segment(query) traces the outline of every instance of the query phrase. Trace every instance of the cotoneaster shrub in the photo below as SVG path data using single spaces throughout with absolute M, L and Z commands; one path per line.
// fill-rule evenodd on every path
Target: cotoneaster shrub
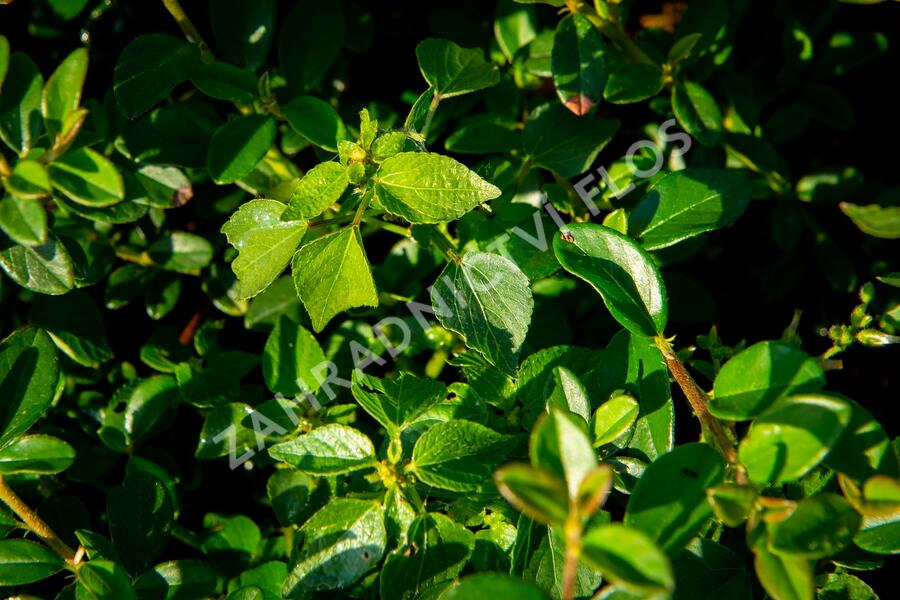
M 0 594 L 12 597 L 125 599 L 416 598 L 438 599 L 563 598 L 867 599 L 898 594 L 890 557 L 900 551 L 900 485 L 893 403 L 898 393 L 900 191 L 891 166 L 896 102 L 886 86 L 900 65 L 895 47 L 900 5 L 890 2 L 516 2 L 178 1 L 17 0 L 0 7 L 0 455 Z

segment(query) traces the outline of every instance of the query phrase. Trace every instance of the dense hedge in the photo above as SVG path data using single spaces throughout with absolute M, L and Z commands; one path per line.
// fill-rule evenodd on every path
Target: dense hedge
M 900 336 L 900 187 L 896 187 L 896 44 L 900 7 L 896 2 L 602 1 L 400 2 L 249 0 L 176 1 L 18 0 L 0 8 L 0 595 L 80 599 L 483 598 L 867 599 L 897 594 L 889 560 L 900 551 L 900 469 L 893 407 Z

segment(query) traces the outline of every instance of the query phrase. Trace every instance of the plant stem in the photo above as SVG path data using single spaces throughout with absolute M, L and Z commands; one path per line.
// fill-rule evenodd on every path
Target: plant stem
M 659 69 L 659 65 L 630 38 L 619 23 L 613 21 L 602 17 L 592 11 L 585 15 L 595 26 L 602 34 L 617 44 L 626 55 L 636 62 L 647 64 Z
M 562 600 L 573 600 L 575 593 L 575 588 L 577 577 L 577 570 L 580 552 L 581 534 L 581 529 L 580 518 L 577 511 L 570 510 L 570 514 L 564 526 L 565 540 L 565 560 L 564 564 Z
M 392 232 L 403 237 L 410 237 L 410 229 L 397 224 L 384 221 L 377 219 L 366 219 L 366 225 L 374 228 Z
M 706 394 L 693 379 L 667 340 L 661 336 L 654 339 L 662 355 L 668 368 L 685 395 L 695 415 L 700 422 L 704 434 L 729 463 L 738 468 L 738 478 L 743 469 L 738 465 L 736 448 L 721 422 L 708 411 L 708 398 Z
M 351 226 L 358 227 L 364 216 L 366 210 L 373 196 L 373 192 L 367 191 L 363 196 L 351 222 Z
M 56 552 L 70 565 L 76 564 L 76 556 L 74 551 L 46 524 L 7 484 L 4 478 L 0 474 L 0 498 L 22 521 L 32 532 L 40 538 L 52 549 Z
M 442 231 L 435 227 L 432 230 L 431 242 L 435 245 L 448 261 L 452 261 L 458 264 L 460 264 L 462 260 L 451 242 Z
M 427 144 L 427 135 L 435 113 L 438 107 L 440 100 L 441 99 L 439 95 L 435 94 L 430 105 L 421 133 L 423 139 L 425 139 Z
M 201 53 L 201 57 L 205 63 L 209 63 L 213 61 L 214 57 L 209 47 L 199 32 L 185 12 L 177 0 L 162 0 L 164 6 L 176 21 L 188 40 L 197 45 Z

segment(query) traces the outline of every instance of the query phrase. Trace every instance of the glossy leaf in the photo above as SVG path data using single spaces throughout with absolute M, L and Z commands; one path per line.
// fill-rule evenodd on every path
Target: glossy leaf
M 640 529 L 670 555 L 674 555 L 684 547 L 687 542 L 697 534 L 711 515 L 711 508 L 706 501 L 706 489 L 722 482 L 724 474 L 724 463 L 717 451 L 707 444 L 694 443 L 681 446 L 658 458 L 648 466 L 635 487 L 627 506 L 624 521 L 626 526 Z
M 560 525 L 564 523 L 568 514 L 569 500 L 568 490 L 563 479 L 546 470 L 524 464 L 515 463 L 499 468 L 494 476 L 497 487 L 506 500 L 518 510 L 541 523 Z
M 676 117 L 680 125 L 703 145 L 711 146 L 717 144 L 721 136 L 722 130 L 722 114 L 715 100 L 706 88 L 699 84 L 691 81 L 678 82 L 673 88 L 672 97 L 672 106 Z
M 320 2 L 316 0 L 303 0 L 296 3 L 284 19 L 278 39 L 278 58 L 280 66 L 291 89 L 297 92 L 309 90 L 320 83 L 336 61 L 346 36 L 345 14 L 341 2 Z
M 741 442 L 739 450 L 740 462 L 745 465 L 752 481 L 764 483 L 778 483 L 796 480 L 811 470 L 826 456 L 848 425 L 852 411 L 848 404 L 839 399 L 821 395 L 801 395 L 786 398 L 772 406 L 755 419 L 747 435 Z
M 23 199 L 13 196 L 8 196 L 0 200 L 0 228 L 14 242 L 28 246 L 39 245 L 46 242 L 48 232 L 46 211 L 39 203 L 33 200 Z
M 149 109 L 172 92 L 176 85 L 190 78 L 200 63 L 200 53 L 196 45 L 169 35 L 154 34 L 138 36 L 125 47 L 116 64 L 113 77 L 113 89 L 118 103 L 128 118 L 132 119 Z
M 28 327 L 17 331 L 0 342 L 0 448 L 5 448 L 19 436 L 23 434 L 42 416 L 53 400 L 58 383 L 59 373 L 55 347 L 47 334 L 40 329 Z
M 668 174 L 657 182 L 646 196 L 640 200 L 629 215 L 629 234 L 640 241 L 643 247 L 648 250 L 663 248 L 700 234 L 730 225 L 741 216 L 749 204 L 752 188 L 748 181 L 725 170 L 709 169 L 686 169 Z
M 65 294 L 74 287 L 74 266 L 66 248 L 50 234 L 46 242 L 36 246 L 25 246 L 16 244 L 0 233 L 0 265 L 9 277 L 18 284 L 37 293 L 53 295 Z
M 17 52 L 9 55 L 4 77 L 2 81 L 2 94 L 0 94 L 0 138 L 16 153 L 23 157 L 32 147 L 40 134 L 42 123 L 40 110 L 43 79 L 37 66 L 27 55 Z
M 147 569 L 166 546 L 173 523 L 174 508 L 169 493 L 161 482 L 154 476 L 146 472 L 137 472 L 128 476 L 123 484 L 112 488 L 107 497 L 107 510 L 111 537 L 123 565 L 133 574 L 140 573 Z
M 431 291 L 431 299 L 438 319 L 443 326 L 462 335 L 468 346 L 479 351 L 494 365 L 509 373 L 514 373 L 518 363 L 518 355 L 527 334 L 533 308 L 533 300 L 528 280 L 515 264 L 499 255 L 483 253 L 467 253 L 459 262 L 451 261 L 443 271 Z
M 544 167 L 566 178 L 572 178 L 587 170 L 600 151 L 613 137 L 619 126 L 619 122 L 615 120 L 593 119 L 580 119 L 558 103 L 553 103 L 540 106 L 531 112 L 525 125 L 523 136 L 523 151 L 538 165 Z
M 52 163 L 49 170 L 53 186 L 64 194 L 75 203 L 91 207 L 106 207 L 124 200 L 125 190 L 121 175 L 112 163 L 104 156 L 89 148 L 83 148 L 78 150 L 68 152 L 62 157 Z
M 809 558 L 822 558 L 836 554 L 851 543 L 860 526 L 862 519 L 847 500 L 834 494 L 826 493 L 801 500 L 788 518 L 768 524 L 768 530 L 771 550 L 780 554 L 794 555 Z
M 534 428 L 531 436 L 529 452 L 533 465 L 546 470 L 565 481 L 569 496 L 573 500 L 578 497 L 580 487 L 584 479 L 597 465 L 597 459 L 587 434 L 587 425 L 583 420 L 570 412 L 551 407 L 548 414 L 542 418 Z
M 668 314 L 665 286 L 661 276 L 651 258 L 631 239 L 607 227 L 591 224 L 573 224 L 567 228 L 568 235 L 554 236 L 554 251 L 563 268 L 588 282 L 601 296 L 608 309 L 619 322 L 635 335 L 654 337 L 663 333 Z
M 590 529 L 582 539 L 581 554 L 583 559 L 602 574 L 604 578 L 637 591 L 662 593 L 671 592 L 674 586 L 672 568 L 666 555 L 654 544 L 652 540 L 638 530 L 618 524 L 608 524 Z
M 337 142 L 345 137 L 345 126 L 336 112 L 329 104 L 318 98 L 311 96 L 298 96 L 283 106 L 282 110 L 291 128 L 299 134 L 314 144 L 328 151 L 337 152 Z
M 41 580 L 51 576 L 64 568 L 65 564 L 61 557 L 45 545 L 30 541 L 9 539 L 0 541 L 0 586 L 14 586 L 26 584 Z
M 900 207 L 894 206 L 881 206 L 876 204 L 858 205 L 846 202 L 841 202 L 840 207 L 841 211 L 850 218 L 854 225 L 864 233 L 874 237 L 885 239 L 900 239 Z
M 815 588 L 812 569 L 808 559 L 792 556 L 775 554 L 763 549 L 757 549 L 754 564 L 757 576 L 765 591 L 775 600 L 813 600 L 815 592 Z
M 560 21 L 555 33 L 552 54 L 552 69 L 556 90 L 564 106 L 578 116 L 586 115 L 601 98 L 608 77 L 605 55 L 606 45 L 600 33 L 587 18 L 579 13 L 574 13 Z
M 174 600 L 179 598 L 206 597 L 214 592 L 216 584 L 216 573 L 203 562 L 195 560 L 177 560 L 159 564 L 143 574 L 135 581 L 134 588 L 139 598 L 150 600 Z
M 67 469 L 75 460 L 75 449 L 64 441 L 48 435 L 37 434 L 20 437 L 8 446 L 0 450 L 0 474 L 21 473 L 38 473 L 49 474 L 58 473 Z
M 219 184 L 231 183 L 247 175 L 261 160 L 275 140 L 276 128 L 274 120 L 262 115 L 248 115 L 233 119 L 217 129 L 212 138 L 207 156 L 207 167 L 212 178 Z
M 42 110 L 45 126 L 51 137 L 61 133 L 67 116 L 79 107 L 88 64 L 88 51 L 82 47 L 75 50 L 64 59 L 47 81 L 43 91 L 42 102 Z
M 713 396 L 709 404 L 710 412 L 721 419 L 742 420 L 754 418 L 780 398 L 793 393 L 818 391 L 825 383 L 824 372 L 816 360 L 794 346 L 776 341 L 768 341 L 755 344 L 731 358 L 722 368 L 716 378 Z

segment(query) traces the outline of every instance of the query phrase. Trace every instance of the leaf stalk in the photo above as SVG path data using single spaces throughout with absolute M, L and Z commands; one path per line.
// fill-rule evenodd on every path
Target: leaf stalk
M 77 565 L 76 553 L 54 532 L 50 526 L 33 511 L 15 492 L 6 482 L 2 475 L 0 475 L 0 498 L 21 520 L 29 529 L 58 554 L 71 566 Z

